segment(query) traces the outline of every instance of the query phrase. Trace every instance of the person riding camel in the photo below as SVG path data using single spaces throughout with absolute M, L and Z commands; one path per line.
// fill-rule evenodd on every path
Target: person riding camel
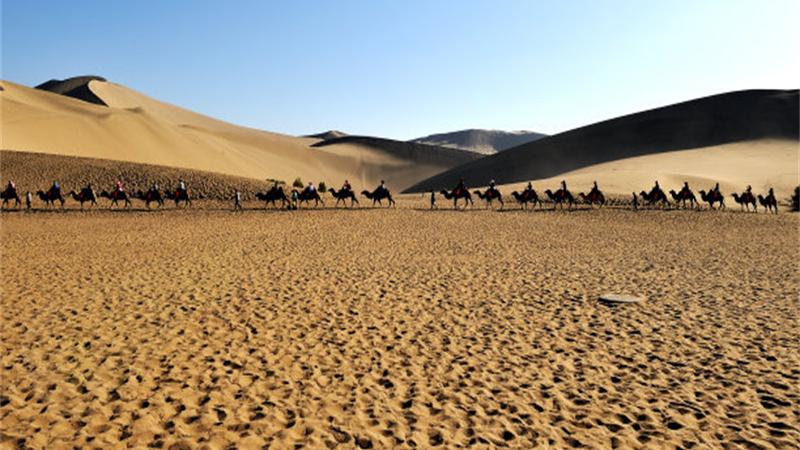
M 10 179 L 8 182 L 7 188 L 6 189 L 11 192 L 16 192 L 16 185 L 14 181 Z
M 567 181 L 563 180 L 561 182 L 561 189 L 565 192 L 567 191 L 567 187 L 566 182 Z
M 748 194 L 752 195 L 752 189 L 751 185 L 748 185 L 745 192 Z
M 523 192 L 523 196 L 528 196 L 532 195 L 533 191 L 532 183 L 530 181 Z
M 466 191 L 465 183 L 463 178 L 460 178 L 458 183 L 456 187 L 453 190 L 453 195 L 458 195 L 462 193 L 464 191 Z
M 714 189 L 713 187 L 713 192 L 715 192 L 718 196 L 720 193 L 720 187 L 718 181 L 715 185 Z
M 657 193 L 661 193 L 661 189 L 658 180 L 656 180 L 654 185 L 649 194 L 649 196 L 653 196 Z
M 61 188 L 59 182 L 56 180 L 55 179 L 51 188 L 51 192 L 55 195 L 60 195 Z
M 684 181 L 684 184 L 681 191 L 681 194 L 687 194 L 690 192 L 690 188 L 688 182 L 689 181 Z
M 348 192 L 352 191 L 352 187 L 348 180 L 346 179 L 343 184 L 341 188 L 341 191 Z
M 82 192 L 92 197 L 95 197 L 94 190 L 92 185 L 91 182 L 88 182 L 86 186 L 82 189 Z
M 388 189 L 386 185 L 384 180 L 381 180 L 379 187 L 376 189 L 383 192 L 388 192 Z
M 180 198 L 181 194 L 185 194 L 186 192 L 186 187 L 185 182 L 181 179 L 179 179 L 178 184 L 176 191 L 176 196 Z
M 121 180 L 117 180 L 115 186 L 115 192 L 118 193 L 123 193 L 124 191 L 124 186 L 122 181 Z
M 313 193 L 316 192 L 316 188 L 313 182 L 309 181 L 308 184 L 305 189 L 305 192 L 309 193 Z
M 597 182 L 598 181 L 593 181 L 593 186 L 591 190 L 591 193 L 599 193 L 599 188 Z
M 159 191 L 159 187 L 158 182 L 153 182 L 152 186 L 151 187 L 151 192 L 156 193 L 160 192 Z
M 495 191 L 496 189 L 496 184 L 494 179 L 492 179 L 489 184 L 489 191 Z

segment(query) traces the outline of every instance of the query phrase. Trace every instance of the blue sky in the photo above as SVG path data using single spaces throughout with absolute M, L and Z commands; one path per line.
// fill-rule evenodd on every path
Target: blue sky
M 97 74 L 160 99 L 237 124 L 292 134 L 305 134 L 330 129 L 402 139 L 465 128 L 523 129 L 553 133 L 631 112 L 725 91 L 753 88 L 798 88 L 800 84 L 800 1 L 742 1 L 532 1 L 391 1 L 387 0 L 291 1 L 68 1 L 2 0 L 2 78 L 27 85 L 76 75 Z

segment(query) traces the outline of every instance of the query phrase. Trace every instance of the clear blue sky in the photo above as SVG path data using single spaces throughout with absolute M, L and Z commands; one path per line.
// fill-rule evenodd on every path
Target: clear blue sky
M 406 139 L 431 133 L 467 128 L 525 129 L 553 133 L 639 110 L 726 91 L 751 88 L 797 88 L 800 84 L 800 0 L 740 1 L 731 0 L 673 1 L 463 1 L 347 1 L 73 1 L 2 0 L 2 78 L 27 85 L 82 74 L 97 74 L 165 101 L 242 125 L 292 134 L 304 134 L 335 128 L 348 132 Z

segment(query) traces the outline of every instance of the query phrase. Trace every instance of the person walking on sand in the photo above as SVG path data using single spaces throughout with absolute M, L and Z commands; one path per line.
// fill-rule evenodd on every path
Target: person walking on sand
M 235 192 L 233 197 L 234 201 L 234 211 L 238 210 L 242 210 L 241 199 L 241 192 L 237 189 Z
M 26 191 L 25 197 L 26 207 L 27 210 L 30 210 L 32 206 L 32 201 L 33 197 L 31 192 L 30 191 Z
M 637 210 L 638 208 L 638 198 L 636 192 L 632 193 L 632 206 L 633 210 Z
M 291 200 L 288 206 L 288 209 L 292 210 L 296 210 L 298 206 L 297 205 L 299 198 L 299 193 L 296 189 L 292 189 L 290 197 Z
M 436 200 L 436 196 L 434 191 L 432 189 L 430 192 L 430 209 L 432 210 L 437 209 Z

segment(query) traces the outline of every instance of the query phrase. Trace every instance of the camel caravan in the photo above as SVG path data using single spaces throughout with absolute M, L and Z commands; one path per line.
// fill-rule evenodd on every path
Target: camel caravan
M 555 191 L 547 188 L 541 196 L 529 182 L 524 190 L 511 192 L 511 198 L 521 210 L 545 209 L 545 202 L 550 204 L 552 209 L 572 209 L 582 205 L 601 208 L 610 204 L 627 206 L 633 209 L 652 208 L 702 209 L 706 203 L 709 210 L 725 210 L 727 206 L 718 183 L 709 190 L 699 190 L 696 196 L 686 181 L 678 192 L 672 189 L 665 193 L 657 181 L 650 190 L 632 194 L 630 202 L 609 202 L 595 181 L 589 193 L 579 192 L 576 196 L 568 189 L 565 180 L 560 185 Z M 65 197 L 57 180 L 48 190 L 37 190 L 35 196 L 48 208 L 63 208 L 67 199 L 71 199 L 80 204 L 80 209 L 98 207 L 98 199 L 108 199 L 109 208 L 131 208 L 133 200 L 142 201 L 147 209 L 163 207 L 166 201 L 173 201 L 176 208 L 187 208 L 192 206 L 192 199 L 184 181 L 180 179 L 175 189 L 162 191 L 156 182 L 146 191 L 127 192 L 119 179 L 110 191 L 103 190 L 98 195 L 90 183 L 76 191 L 71 189 Z M 322 194 L 328 192 L 335 200 L 334 207 L 354 208 L 361 205 L 355 191 L 346 179 L 341 189 L 325 188 L 323 182 L 318 189 L 311 181 L 306 185 L 295 183 L 288 195 L 277 180 L 266 192 L 255 192 L 255 199 L 264 203 L 264 208 L 289 209 L 326 207 Z M 452 202 L 452 207 L 456 210 L 474 207 L 473 195 L 488 209 L 495 209 L 495 203 L 501 211 L 506 208 L 506 202 L 492 179 L 487 189 L 470 191 L 462 178 L 452 190 L 442 190 L 437 193 L 446 200 Z M 741 211 L 758 212 L 759 206 L 766 213 L 778 214 L 778 203 L 772 187 L 765 195 L 753 193 L 750 185 L 741 193 L 731 193 L 731 199 L 740 206 Z M 380 185 L 371 191 L 363 190 L 360 194 L 370 202 L 373 207 L 384 206 L 389 207 L 397 205 L 385 183 L 382 179 Z M 14 182 L 10 180 L 2 194 L 2 209 L 8 208 L 13 199 L 15 209 L 19 209 L 22 203 Z M 233 196 L 235 210 L 241 210 L 242 193 L 237 190 Z M 29 190 L 25 195 L 26 209 L 32 208 L 33 196 Z M 798 186 L 792 199 L 794 210 L 798 210 L 798 199 L 800 190 Z M 430 191 L 431 209 L 436 209 L 436 191 Z

